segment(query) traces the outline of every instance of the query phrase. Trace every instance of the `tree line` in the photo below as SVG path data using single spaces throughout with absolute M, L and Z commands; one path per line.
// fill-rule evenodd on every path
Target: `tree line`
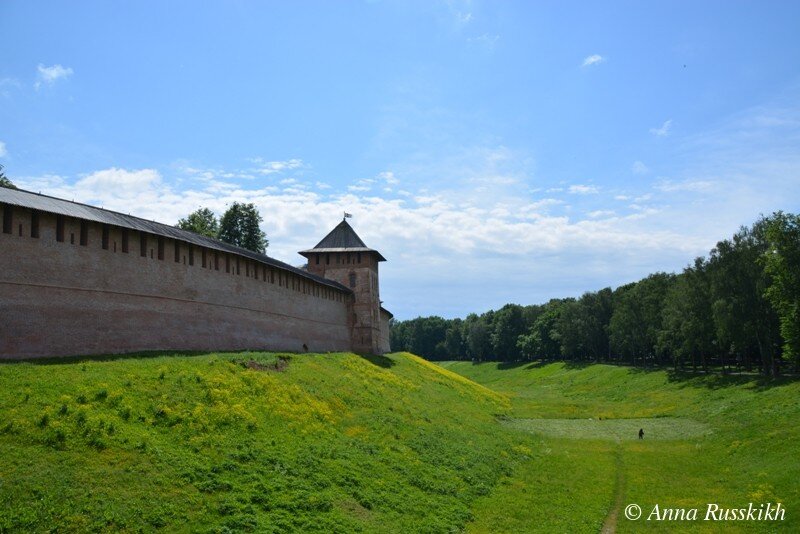
M 788 367 L 796 373 L 800 372 L 800 216 L 778 212 L 739 230 L 732 238 L 719 242 L 706 257 L 698 257 L 679 274 L 659 272 L 633 283 L 583 294 L 580 298 L 553 299 L 544 304 L 524 306 L 510 303 L 499 309 L 450 320 L 433 316 L 392 323 L 391 350 L 406 350 L 433 360 L 513 361 L 552 360 L 617 363 L 638 366 L 673 366 L 677 368 L 710 371 L 756 371 L 769 376 L 777 376 Z

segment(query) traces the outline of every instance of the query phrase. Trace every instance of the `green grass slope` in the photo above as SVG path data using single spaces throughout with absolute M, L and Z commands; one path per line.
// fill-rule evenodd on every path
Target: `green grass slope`
M 294 355 L 243 353 L 233 354 L 145 356 L 55 363 L 3 363 L 0 373 L 0 531 L 151 531 L 157 528 L 190 532 L 441 532 L 458 531 L 472 519 L 471 506 L 479 498 L 490 495 L 501 478 L 510 477 L 519 466 L 530 461 L 532 436 L 499 426 L 496 415 L 509 411 L 508 400 L 499 394 L 409 354 L 364 358 L 352 354 Z
M 468 530 L 475 532 L 597 532 L 597 509 L 606 509 L 606 526 L 620 532 L 660 531 L 777 532 L 800 532 L 800 401 L 800 382 L 787 380 L 770 382 L 751 376 L 676 376 L 661 370 L 650 371 L 603 365 L 573 367 L 563 363 L 507 365 L 494 363 L 445 362 L 442 366 L 510 397 L 512 409 L 504 427 L 535 437 L 531 461 L 525 463 L 490 494 L 478 499 L 473 507 L 475 518 Z M 783 522 L 703 522 L 708 502 L 731 508 L 747 507 L 748 503 L 781 503 L 787 511 Z M 629 521 L 620 511 L 629 503 L 639 504 L 647 517 L 657 504 L 662 508 L 700 508 L 699 521 Z M 645 440 L 637 440 L 638 428 L 645 429 Z

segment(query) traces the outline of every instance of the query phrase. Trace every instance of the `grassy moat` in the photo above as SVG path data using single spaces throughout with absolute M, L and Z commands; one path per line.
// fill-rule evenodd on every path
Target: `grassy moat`
M 508 365 L 449 362 L 437 365 L 405 353 L 369 358 L 351 354 L 287 355 L 267 353 L 229 353 L 200 355 L 150 355 L 53 363 L 3 363 L 0 368 L 0 531 L 141 531 L 244 532 L 577 532 L 661 530 L 758 531 L 798 531 L 798 512 L 800 382 L 764 382 L 754 377 L 675 377 L 664 371 L 652 372 L 600 365 L 573 368 L 563 363 Z M 749 503 L 781 502 L 787 511 L 784 522 L 629 521 L 619 507 L 636 502 L 648 513 L 655 504 L 665 507 L 745 506 Z

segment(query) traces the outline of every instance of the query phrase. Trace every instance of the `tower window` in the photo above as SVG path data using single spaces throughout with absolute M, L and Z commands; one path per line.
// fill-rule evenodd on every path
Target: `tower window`
M 140 233 L 140 256 L 142 257 L 146 257 L 147 255 L 147 235 L 144 233 Z
M 359 251 L 357 254 L 357 263 L 361 264 L 361 254 Z
M 207 268 L 207 257 L 206 255 L 207 253 L 205 248 L 201 248 L 201 263 L 203 268 Z
M 318 252 L 315 256 L 315 261 L 316 265 L 319 265 L 320 263 L 320 255 Z
M 80 240 L 79 242 L 81 246 L 88 246 L 88 221 L 80 221 Z M 108 248 L 104 241 L 104 248 Z
M 56 240 L 59 242 L 64 242 L 65 226 L 64 215 L 57 215 L 56 220 Z M 9 215 L 9 222 L 10 220 L 10 213 Z M 10 228 L 9 231 L 10 234 Z
M 351 288 L 355 288 L 356 286 L 356 274 L 354 273 L 350 273 L 349 276 L 349 283 Z
M 329 265 L 330 263 L 330 254 L 328 253 L 326 253 L 326 265 Z
M 128 253 L 129 251 L 129 231 L 126 227 L 122 229 L 121 244 L 122 252 L 124 253 Z
M 174 243 L 174 261 L 176 262 L 180 262 L 181 258 L 180 253 L 180 243 L 176 240 Z
M 10 234 L 12 233 L 12 206 L 8 205 L 5 205 L 3 213 L 3 233 Z
M 40 238 L 39 227 L 39 215 L 38 211 L 33 210 L 31 214 L 31 237 L 36 238 Z
M 192 246 L 190 244 L 189 249 L 189 265 L 192 266 L 194 265 L 194 250 Z
M 102 248 L 106 251 L 109 247 L 109 229 L 108 225 L 104 224 L 102 228 Z
M 157 243 L 158 257 L 159 260 L 164 260 L 164 238 L 160 236 L 159 235 Z

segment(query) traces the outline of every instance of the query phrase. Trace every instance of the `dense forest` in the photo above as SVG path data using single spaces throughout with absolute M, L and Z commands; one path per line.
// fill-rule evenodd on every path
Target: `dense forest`
M 698 257 L 679 274 L 655 273 L 637 282 L 583 294 L 580 298 L 554 299 L 544 304 L 528 305 L 507 304 L 500 309 L 450 320 L 434 316 L 396 322 L 392 325 L 391 340 L 392 350 L 407 350 L 433 360 L 513 361 L 534 360 L 557 360 L 617 363 L 640 366 L 673 366 L 677 368 L 710 371 L 756 371 L 773 376 L 788 372 L 800 373 L 800 216 L 778 212 L 741 229 L 732 238 L 719 242 L 707 257 Z

